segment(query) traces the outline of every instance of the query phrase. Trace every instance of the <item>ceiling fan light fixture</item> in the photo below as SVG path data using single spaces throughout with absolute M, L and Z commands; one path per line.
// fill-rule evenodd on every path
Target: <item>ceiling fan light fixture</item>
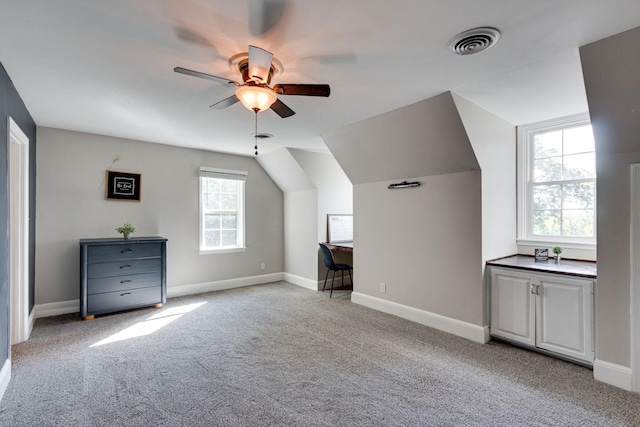
M 271 107 L 271 106 L 277 99 L 277 95 L 270 89 L 258 86 L 241 86 L 236 91 L 236 95 L 242 104 L 246 108 L 253 111 L 263 111 Z

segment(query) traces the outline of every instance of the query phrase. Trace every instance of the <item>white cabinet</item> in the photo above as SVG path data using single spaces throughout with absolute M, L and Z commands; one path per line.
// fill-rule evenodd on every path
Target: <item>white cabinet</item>
M 491 317 L 490 332 L 492 336 L 498 337 L 530 347 L 534 347 L 574 359 L 590 363 L 594 361 L 594 337 L 593 302 L 594 280 L 505 268 L 490 267 Z

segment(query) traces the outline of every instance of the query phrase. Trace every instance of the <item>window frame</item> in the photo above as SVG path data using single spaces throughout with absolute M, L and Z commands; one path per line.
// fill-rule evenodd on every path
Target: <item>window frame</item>
M 548 236 L 539 236 L 533 235 L 533 182 L 532 178 L 533 172 L 533 135 L 541 133 L 548 132 L 587 125 L 591 125 L 589 113 L 582 113 L 554 119 L 530 124 L 517 127 L 517 244 L 524 246 L 552 246 L 560 244 L 565 248 L 571 249 L 596 250 L 597 246 L 597 188 L 594 197 L 594 211 L 596 216 L 594 220 L 594 237 Z M 597 176 L 593 178 L 594 186 L 597 186 Z M 585 179 L 578 179 L 574 181 L 585 181 Z M 562 180 L 568 183 L 573 180 Z
M 199 234 L 198 240 L 199 246 L 199 252 L 201 255 L 208 254 L 216 254 L 242 252 L 246 252 L 246 202 L 245 198 L 246 188 L 247 171 L 243 171 L 208 167 L 199 167 L 198 181 L 199 227 L 198 226 Z M 233 180 L 238 183 L 237 206 L 235 211 L 237 216 L 236 227 L 238 235 L 237 239 L 237 244 L 233 246 L 207 247 L 204 245 L 205 241 L 205 216 L 206 212 L 203 202 L 203 183 L 205 178 L 215 178 Z

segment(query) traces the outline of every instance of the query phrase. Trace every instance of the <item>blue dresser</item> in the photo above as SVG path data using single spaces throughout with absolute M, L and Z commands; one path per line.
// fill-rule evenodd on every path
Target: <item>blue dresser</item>
M 85 320 L 92 320 L 96 315 L 149 306 L 162 307 L 166 302 L 166 237 L 142 237 L 128 239 L 118 238 L 80 239 L 80 316 Z

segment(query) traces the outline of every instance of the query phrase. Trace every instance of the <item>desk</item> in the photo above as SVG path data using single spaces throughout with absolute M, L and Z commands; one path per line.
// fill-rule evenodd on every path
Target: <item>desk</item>
M 353 242 L 336 242 L 332 243 L 324 243 L 330 248 L 328 249 L 347 252 L 353 252 Z

